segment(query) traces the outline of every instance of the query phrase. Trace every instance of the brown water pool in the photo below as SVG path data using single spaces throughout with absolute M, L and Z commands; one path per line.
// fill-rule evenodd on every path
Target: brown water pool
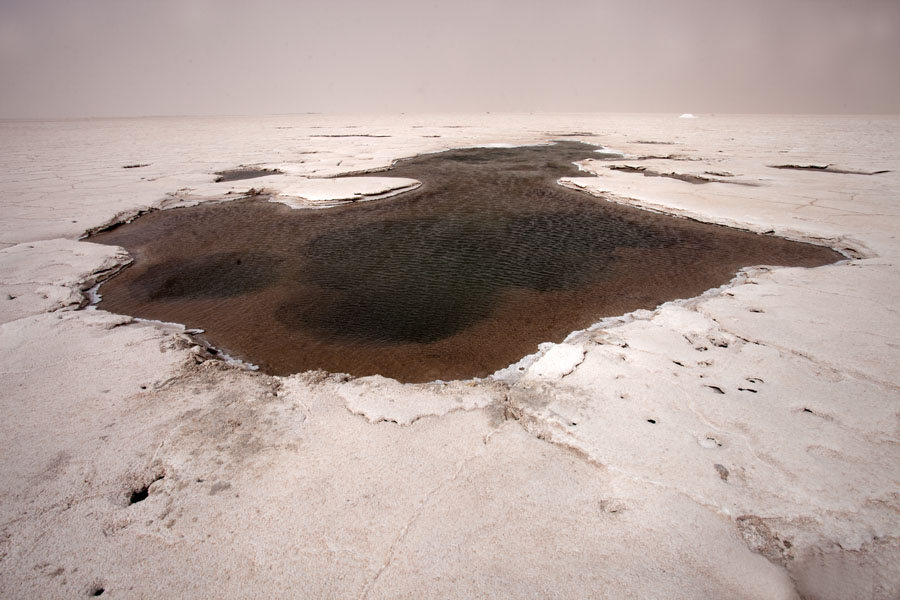
M 134 264 L 102 286 L 99 309 L 203 329 L 208 342 L 275 375 L 318 369 L 361 376 L 379 374 L 410 383 L 486 376 L 537 350 L 539 342 L 556 341 L 603 318 L 694 296 L 727 282 L 741 267 L 758 264 L 815 267 L 843 259 L 832 249 L 657 214 L 614 204 L 556 185 L 557 178 L 579 174 L 572 162 L 591 157 L 593 147 L 578 143 L 560 143 L 549 146 L 456 150 L 399 161 L 386 175 L 419 179 L 423 186 L 395 197 L 323 210 L 297 210 L 256 198 L 153 212 L 112 230 L 90 236 L 90 242 L 124 246 L 134 257 Z

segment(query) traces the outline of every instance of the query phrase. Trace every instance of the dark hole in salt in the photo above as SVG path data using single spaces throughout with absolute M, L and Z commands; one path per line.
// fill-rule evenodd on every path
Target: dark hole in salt
M 511 149 L 469 149 L 426 155 L 398 162 L 386 175 L 422 180 L 422 187 L 392 198 L 316 211 L 294 210 L 260 197 L 146 214 L 127 225 L 91 236 L 88 241 L 124 246 L 135 258 L 133 265 L 102 286 L 102 309 L 204 329 L 206 341 L 277 375 L 317 369 L 360 376 L 378 374 L 410 382 L 485 376 L 537 350 L 539 342 L 556 341 L 603 318 L 698 294 L 727 282 L 740 267 L 756 264 L 819 266 L 843 258 L 829 249 L 661 215 L 610 203 L 558 185 L 559 177 L 581 175 L 571 162 L 591 157 L 593 147 L 571 142 Z
M 148 497 L 149 493 L 149 486 L 147 486 L 134 491 L 130 494 L 129 499 L 129 504 L 134 504 L 140 502 L 144 500 Z
M 92 590 L 90 595 L 96 597 L 100 596 L 104 594 L 105 590 L 103 587 L 99 587 Z
M 158 476 L 145 485 L 132 491 L 129 496 L 129 504 L 131 505 L 147 499 L 149 495 L 149 488 L 158 481 L 162 480 L 165 476 Z

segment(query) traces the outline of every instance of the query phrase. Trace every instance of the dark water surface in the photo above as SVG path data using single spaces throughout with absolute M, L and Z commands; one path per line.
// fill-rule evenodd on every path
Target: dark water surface
M 743 266 L 762 264 L 813 267 L 842 259 L 831 249 L 665 216 L 613 204 L 555 184 L 557 178 L 579 174 L 571 162 L 591 157 L 592 147 L 574 142 L 514 149 L 468 149 L 423 156 L 399 162 L 387 175 L 419 179 L 424 185 L 397 197 L 321 210 L 296 210 L 257 198 L 150 213 L 113 230 L 92 236 L 89 241 L 123 246 L 136 258 L 133 265 L 102 286 L 101 309 L 204 329 L 212 344 L 275 375 L 318 369 L 362 375 L 378 374 L 413 382 L 485 376 L 535 351 L 541 341 L 561 341 L 568 333 L 604 318 L 696 295 L 726 282 Z

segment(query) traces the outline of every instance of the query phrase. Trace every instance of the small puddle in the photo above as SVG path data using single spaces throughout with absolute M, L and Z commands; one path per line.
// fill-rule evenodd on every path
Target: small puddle
M 124 246 L 135 258 L 133 265 L 103 285 L 100 309 L 204 329 L 208 342 L 273 374 L 284 375 L 316 368 L 360 376 L 379 374 L 407 382 L 483 377 L 536 351 L 540 342 L 556 341 L 601 319 L 699 294 L 727 282 L 743 266 L 762 264 L 813 267 L 843 259 L 830 249 L 662 215 L 606 202 L 555 184 L 559 177 L 579 175 L 572 162 L 591 157 L 593 148 L 579 143 L 561 143 L 550 146 L 456 150 L 400 161 L 385 175 L 419 179 L 422 187 L 392 198 L 319 210 L 295 210 L 257 198 L 153 212 L 120 227 L 89 237 L 91 242 Z
M 237 167 L 239 168 L 218 172 L 215 181 L 216 183 L 237 181 L 281 174 L 281 171 L 274 169 L 248 167 Z

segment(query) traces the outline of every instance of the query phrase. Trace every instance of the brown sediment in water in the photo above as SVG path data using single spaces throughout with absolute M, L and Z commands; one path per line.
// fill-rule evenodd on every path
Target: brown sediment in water
M 257 198 L 151 213 L 114 230 L 95 235 L 89 241 L 123 246 L 136 258 L 132 266 L 102 286 L 102 309 L 204 329 L 209 342 L 276 375 L 315 369 L 361 376 L 379 374 L 410 382 L 485 376 L 536 351 L 539 342 L 556 341 L 603 318 L 696 295 L 727 282 L 742 266 L 761 264 L 811 267 L 835 262 L 843 257 L 828 248 L 670 217 L 602 201 L 555 184 L 558 178 L 578 174 L 571 162 L 591 157 L 591 147 L 576 143 L 508 149 L 469 149 L 426 155 L 398 162 L 388 174 L 422 180 L 421 188 L 389 199 L 319 211 L 295 210 Z

